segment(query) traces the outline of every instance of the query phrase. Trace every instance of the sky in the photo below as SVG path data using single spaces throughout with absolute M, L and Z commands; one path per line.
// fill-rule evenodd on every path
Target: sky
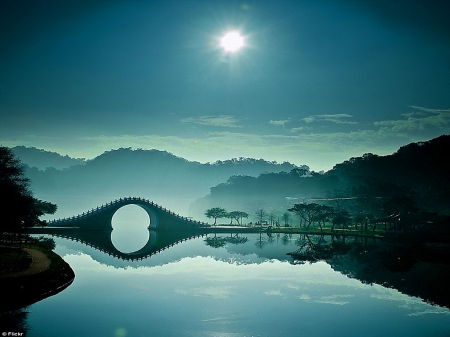
M 285 0 L 231 1 L 163 1 L 7 0 L 0 3 L 0 144 L 4 146 L 31 146 L 75 157 L 92 158 L 106 151 L 123 147 L 165 150 L 186 159 L 206 162 L 241 157 L 260 158 L 309 166 L 315 171 L 331 169 L 336 163 L 367 153 L 386 155 L 411 142 L 425 141 L 450 132 L 450 2 L 445 0 L 349 0 L 291 1 Z M 244 46 L 233 54 L 220 47 L 221 37 L 229 31 L 238 31 L 244 39 Z

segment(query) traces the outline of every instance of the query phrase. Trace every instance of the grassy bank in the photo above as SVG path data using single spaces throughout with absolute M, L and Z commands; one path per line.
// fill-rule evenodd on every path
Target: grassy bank
M 48 269 L 37 274 L 26 276 L 3 278 L 0 279 L 0 298 L 7 299 L 0 302 L 0 312 L 21 308 L 53 295 L 61 291 L 71 284 L 75 276 L 74 272 L 66 262 L 58 255 L 52 251 L 39 245 L 29 244 L 24 244 L 23 247 L 35 249 L 45 254 L 50 261 L 50 265 Z M 22 266 L 18 269 L 24 270 L 30 265 L 29 264 L 25 267 L 25 258 L 21 250 L 14 249 L 6 253 L 6 259 L 1 258 L 4 263 L 4 269 L 12 270 L 17 269 L 11 266 L 17 264 Z
M 373 231 L 365 231 L 345 229 L 338 229 L 332 230 L 329 228 L 323 228 L 322 232 L 319 228 L 313 228 L 307 229 L 295 227 L 273 227 L 264 231 L 271 233 L 277 233 L 298 234 L 321 235 L 339 235 L 352 236 L 375 237 L 383 237 L 383 231 L 379 230 Z
M 5 274 L 12 273 L 27 269 L 32 262 L 31 257 L 29 254 L 18 247 L 5 246 L 1 245 L 0 248 L 0 276 Z

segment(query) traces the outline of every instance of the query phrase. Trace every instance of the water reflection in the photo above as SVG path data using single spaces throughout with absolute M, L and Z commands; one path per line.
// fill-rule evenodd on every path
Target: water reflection
M 179 244 L 171 244 L 170 233 L 157 233 L 157 243 L 168 247 L 144 259 L 127 260 L 103 253 L 95 247 L 56 237 L 56 251 L 70 264 L 77 274 L 74 284 L 58 295 L 31 306 L 28 322 L 36 336 L 114 335 L 116 331 L 126 331 L 127 335 L 146 335 L 149 331 L 158 336 L 219 335 L 250 336 L 296 335 L 301 331 L 303 335 L 323 336 L 336 335 L 336 331 L 342 331 L 345 336 L 374 335 L 399 336 L 445 335 L 449 333 L 449 309 L 429 305 L 414 296 L 448 307 L 444 292 L 429 288 L 448 273 L 448 266 L 440 261 L 435 262 L 422 246 L 399 245 L 385 240 L 371 238 L 270 233 L 222 233 L 218 231 L 195 236 L 187 232 L 189 239 L 180 241 L 178 234 L 174 237 Z M 50 332 L 42 325 L 51 318 L 57 322 Z M 412 259 L 405 259 L 415 251 Z M 76 323 L 83 321 L 83 328 Z
M 94 250 L 77 245 L 78 249 L 103 264 L 120 268 L 128 267 L 155 266 L 176 261 L 185 257 L 196 256 L 185 250 L 173 249 L 178 244 L 201 237 L 205 245 L 214 249 L 214 259 L 223 260 L 223 250 L 233 255 L 233 261 L 249 264 L 266 260 L 288 261 L 294 265 L 307 263 L 326 262 L 336 271 L 367 284 L 377 284 L 396 289 L 411 296 L 417 296 L 432 303 L 450 307 L 450 293 L 446 285 L 450 279 L 450 266 L 445 256 L 446 250 L 433 250 L 431 243 L 409 241 L 401 243 L 386 239 L 357 236 L 325 236 L 298 234 L 233 232 L 231 230 L 209 233 L 202 231 L 186 230 L 188 231 L 151 231 L 149 242 L 141 249 L 133 253 L 120 255 L 115 254 L 99 244 L 90 244 L 88 234 L 92 236 L 92 232 L 87 233 L 74 232 L 69 236 L 72 240 L 78 237 L 81 242 L 88 243 Z M 163 258 L 157 256 L 164 250 L 174 250 L 169 254 L 165 254 Z M 97 248 L 109 255 L 95 252 Z M 172 256 L 172 260 L 165 259 Z M 64 244 L 69 247 L 69 243 Z

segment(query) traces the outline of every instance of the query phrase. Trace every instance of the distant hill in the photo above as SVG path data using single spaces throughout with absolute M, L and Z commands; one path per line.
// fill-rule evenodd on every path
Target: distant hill
M 273 211 L 279 214 L 295 203 L 308 202 L 324 202 L 323 199 L 340 198 L 334 201 L 334 206 L 341 207 L 356 198 L 360 200 L 386 200 L 390 198 L 404 197 L 412 200 L 420 210 L 450 214 L 450 135 L 444 135 L 426 142 L 412 143 L 402 147 L 396 152 L 387 156 L 380 156 L 373 154 L 366 154 L 360 157 L 352 158 L 342 163 L 336 165 L 329 171 L 322 174 L 311 172 L 307 174 L 299 173 L 298 168 L 289 172 L 269 173 L 262 174 L 257 177 L 241 176 L 233 176 L 226 182 L 212 187 L 208 195 L 196 201 L 191 207 L 192 214 L 201 215 L 204 210 L 213 207 L 220 206 L 230 210 L 243 210 L 253 215 L 257 208 L 265 208 L 268 212 Z M 370 208 L 368 204 L 364 208 Z
M 49 168 L 42 170 L 35 167 L 28 167 L 27 174 L 31 181 L 31 187 L 36 195 L 58 204 L 60 211 L 73 206 L 75 202 L 68 202 L 68 206 L 63 199 L 67 197 L 76 198 L 78 205 L 77 211 L 84 211 L 86 207 L 95 207 L 100 202 L 107 202 L 119 197 L 130 196 L 140 196 L 150 199 L 176 211 L 187 215 L 188 205 L 198 198 L 208 193 L 210 187 L 225 181 L 232 175 L 240 175 L 257 176 L 264 172 L 273 172 L 290 171 L 297 166 L 286 162 L 280 163 L 266 161 L 262 159 L 242 158 L 204 164 L 179 157 L 165 151 L 153 150 L 133 150 L 128 147 L 109 151 L 89 161 L 83 161 L 81 165 L 77 165 L 62 169 Z
M 61 169 L 70 167 L 76 165 L 82 165 L 87 161 L 83 158 L 72 158 L 68 156 L 63 156 L 55 152 L 51 152 L 39 149 L 33 147 L 17 146 L 12 148 L 11 148 L 15 155 L 25 164 L 31 167 L 35 167 L 42 170 L 46 169 L 48 167 L 52 167 L 57 169 Z

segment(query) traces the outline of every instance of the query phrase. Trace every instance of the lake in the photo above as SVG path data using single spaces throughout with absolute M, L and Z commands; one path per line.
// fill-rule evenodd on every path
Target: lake
M 421 285 L 413 286 L 413 279 L 427 269 L 430 276 L 433 268 L 420 262 L 406 270 L 394 270 L 405 266 L 392 263 L 384 254 L 386 247 L 377 240 L 356 238 L 307 237 L 302 235 L 243 233 L 211 233 L 178 244 L 141 261 L 127 261 L 112 257 L 82 243 L 55 237 L 56 251 L 75 271 L 76 277 L 72 285 L 60 293 L 27 307 L 28 336 L 64 337 L 96 336 L 323 336 L 450 336 L 450 310 L 444 306 L 428 304 L 415 293 L 421 294 Z M 370 267 L 367 256 L 379 260 Z M 379 261 L 390 268 L 382 271 L 378 266 Z M 397 286 L 403 293 L 392 287 Z

